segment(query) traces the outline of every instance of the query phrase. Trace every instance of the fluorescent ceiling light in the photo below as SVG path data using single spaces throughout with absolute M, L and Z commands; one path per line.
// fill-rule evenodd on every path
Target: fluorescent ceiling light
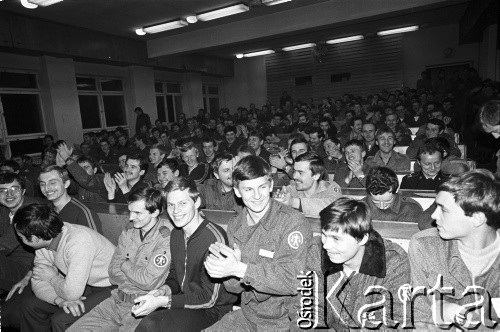
M 244 55 L 242 54 L 236 54 L 236 58 L 240 59 L 244 57 Z
M 146 33 L 143 28 L 139 28 L 135 30 L 135 32 L 136 34 L 141 36 L 146 34 Z
M 388 30 L 381 31 L 377 32 L 377 35 L 380 36 L 395 34 L 400 33 L 415 31 L 419 29 L 419 26 L 417 25 L 413 26 L 411 26 L 400 28 Z
M 178 20 L 176 21 L 175 21 L 164 23 L 143 28 L 143 31 L 149 34 L 152 34 L 161 32 L 174 29 L 183 27 L 188 25 L 187 21 L 182 20 Z
M 220 18 L 223 17 L 232 15 L 244 12 L 249 10 L 249 6 L 242 4 L 239 4 L 231 6 L 212 11 L 200 14 L 197 15 L 198 20 L 203 21 L 207 21 Z
M 252 57 L 264 55 L 276 53 L 275 52 L 274 50 L 262 50 L 264 51 L 259 51 L 255 52 L 247 53 L 242 56 L 246 57 Z
M 196 16 L 195 15 L 191 15 L 186 17 L 186 21 L 191 24 L 193 24 L 197 22 L 198 20 Z
M 45 7 L 62 1 L 64 0 L 28 0 L 30 3 Z
M 292 1 L 293 0 L 262 0 L 262 4 L 266 5 L 267 6 L 271 6 L 280 4 Z
M 327 44 L 334 44 L 346 42 L 360 40 L 364 39 L 363 35 L 356 35 L 352 36 L 346 37 L 334 39 L 326 41 Z
M 20 0 L 21 3 L 23 7 L 30 9 L 35 9 L 39 6 L 38 5 L 34 4 L 31 3 L 26 0 Z
M 298 45 L 290 46 L 282 48 L 283 51 L 290 51 L 302 49 L 307 48 L 314 47 L 317 45 L 314 43 L 305 43 L 307 44 L 302 44 Z

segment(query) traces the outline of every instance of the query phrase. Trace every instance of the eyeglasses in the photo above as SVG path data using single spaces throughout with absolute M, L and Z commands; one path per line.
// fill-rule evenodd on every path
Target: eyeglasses
M 1 188 L 0 191 L 0 196 L 6 196 L 8 192 L 9 195 L 13 195 L 17 194 L 21 191 L 21 187 L 15 186 L 8 188 Z

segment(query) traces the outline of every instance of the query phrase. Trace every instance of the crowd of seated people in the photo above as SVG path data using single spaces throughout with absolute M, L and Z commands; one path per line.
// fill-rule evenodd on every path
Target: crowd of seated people
M 431 315 L 436 305 L 428 296 L 418 299 L 413 323 L 424 328 L 445 324 L 467 327 L 477 320 L 480 310 L 462 310 L 469 299 L 463 288 L 473 282 L 486 288 L 494 299 L 500 297 L 500 250 L 498 230 L 500 217 L 500 182 L 490 170 L 471 170 L 474 164 L 462 157 L 457 145 L 460 115 L 453 112 L 453 94 L 407 89 L 360 97 L 345 95 L 335 101 L 325 99 L 316 106 L 311 101 L 294 103 L 288 94 L 281 96 L 280 105 L 239 107 L 234 114 L 223 108 L 215 119 L 202 109 L 191 119 L 180 113 L 177 123 L 167 126 L 157 120 L 154 126 L 140 107 L 136 108 L 137 119 L 136 134 L 130 138 L 125 129 L 84 133 L 81 145 L 45 137 L 41 163 L 33 165 L 28 156 L 18 155 L 0 165 L 0 295 L 2 303 L 2 326 L 27 331 L 69 331 L 119 329 L 142 331 L 292 330 L 306 327 L 307 319 L 299 309 L 298 276 L 309 270 L 315 271 L 320 287 L 319 305 L 311 324 L 338 329 L 356 328 L 382 321 L 390 327 L 406 317 L 398 303 L 388 320 L 383 311 L 365 312 L 360 321 L 355 314 L 381 297 L 363 295 L 367 286 L 381 285 L 394 294 L 407 292 L 406 285 L 433 287 L 437 280 L 430 280 L 447 265 L 450 252 L 460 259 L 446 273 L 444 285 L 458 287 L 460 296 L 443 297 L 439 303 L 443 309 L 441 317 Z M 86 203 L 127 204 L 131 221 L 122 231 L 116 247 L 103 236 L 100 218 Z M 409 252 L 383 237 L 373 227 L 372 220 L 414 223 L 422 230 L 411 239 Z M 500 134 L 500 103 L 491 97 L 478 109 L 476 126 L 498 138 Z M 201 209 L 231 211 L 233 217 L 226 221 L 227 231 L 206 218 Z M 437 200 L 427 209 L 401 190 L 432 192 Z M 322 238 L 314 237 L 308 217 L 319 219 Z M 498 321 L 499 307 L 491 309 L 489 321 Z M 357 200 L 349 194 L 351 190 L 364 190 Z M 335 290 L 342 293 L 335 301 Z M 456 274 L 461 280 L 450 280 Z

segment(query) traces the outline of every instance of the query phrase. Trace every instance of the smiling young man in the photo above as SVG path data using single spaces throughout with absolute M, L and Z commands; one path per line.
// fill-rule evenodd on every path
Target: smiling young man
M 325 181 L 326 172 L 323 161 L 319 156 L 312 152 L 308 152 L 297 157 L 295 161 L 294 168 L 293 179 L 288 186 L 277 192 L 274 197 L 276 200 L 294 208 L 302 212 L 307 216 L 318 216 L 320 211 L 325 207 L 337 199 L 342 196 L 341 189 L 337 183 Z
M 232 308 L 232 304 L 236 301 L 236 297 L 226 292 L 220 279 L 210 278 L 203 266 L 210 244 L 217 242 L 227 243 L 227 237 L 223 229 L 202 217 L 199 212 L 200 202 L 199 194 L 193 181 L 184 177 L 180 177 L 168 183 L 164 193 L 166 198 L 168 213 L 175 227 L 172 231 L 170 239 L 170 246 L 171 258 L 169 275 L 164 285 L 142 296 L 135 299 L 136 304 L 131 312 L 137 317 L 145 316 L 135 331 L 139 332 L 174 331 L 200 331 L 209 326 L 219 319 Z
M 264 141 L 264 137 L 263 133 L 259 131 L 254 130 L 249 133 L 247 142 L 249 147 L 250 147 L 255 151 L 255 155 L 260 157 L 269 162 L 270 153 L 263 147 Z
M 176 159 L 166 159 L 159 163 L 156 168 L 157 174 L 157 179 L 158 183 L 155 186 L 155 188 L 160 189 L 164 189 L 169 182 L 175 179 L 179 176 L 179 165 Z
M 400 246 L 382 238 L 380 234 L 373 229 L 370 209 L 364 202 L 346 198 L 340 198 L 320 212 L 322 234 L 321 237 L 324 251 L 322 268 L 325 280 L 326 323 L 329 328 L 340 331 L 365 327 L 361 323 L 373 324 L 377 321 L 392 324 L 393 320 L 403 321 L 403 308 L 401 302 L 397 299 L 393 299 L 393 303 L 385 303 L 384 308 L 369 312 L 362 312 L 364 307 L 382 300 L 382 294 L 376 294 L 364 295 L 370 286 L 375 286 L 384 289 L 394 296 L 398 296 L 398 289 L 410 282 L 410 266 L 406 252 Z
M 196 184 L 200 184 L 204 182 L 210 175 L 210 166 L 207 164 L 201 163 L 198 161 L 199 153 L 198 148 L 190 141 L 180 147 L 181 154 L 182 160 L 186 163 L 180 166 L 180 171 L 181 175 L 186 176 L 193 180 Z
M 500 100 L 491 100 L 481 106 L 479 118 L 483 129 L 486 133 L 490 133 L 497 140 L 500 136 Z M 500 148 L 496 154 L 497 160 L 497 165 L 496 174 L 500 176 Z
M 204 265 L 212 278 L 226 278 L 224 285 L 229 292 L 241 295 L 241 309 L 227 314 L 207 331 L 236 330 L 240 331 L 257 330 L 287 330 L 296 323 L 290 320 L 296 315 L 292 308 L 297 299 L 298 287 L 297 275 L 305 269 L 307 250 L 312 239 L 311 227 L 301 213 L 290 207 L 271 199 L 273 184 L 271 177 L 271 166 L 261 158 L 249 155 L 238 162 L 233 173 L 233 179 L 237 196 L 242 198 L 245 208 L 229 222 L 228 229 L 229 246 L 223 243 L 218 242 L 210 246 L 210 254 Z
M 475 328 L 473 322 L 479 323 L 478 330 L 484 330 L 489 325 L 490 330 L 494 328 L 492 321 L 499 321 L 500 311 L 498 300 L 500 296 L 500 237 L 498 233 L 500 226 L 500 182 L 490 171 L 480 169 L 467 172 L 460 176 L 446 181 L 437 188 L 436 209 L 432 215 L 438 226 L 415 234 L 410 241 L 409 254 L 412 276 L 412 287 L 424 286 L 427 290 L 438 288 L 438 294 L 423 296 L 416 297 L 414 305 L 416 327 L 422 329 L 442 327 L 447 328 L 453 324 L 461 329 Z M 469 292 L 466 296 L 465 289 L 468 285 L 482 287 L 488 294 L 483 292 L 480 296 L 488 295 L 486 299 L 496 300 L 493 305 L 481 302 L 483 309 L 474 310 L 471 304 L 478 300 L 479 293 Z M 470 310 L 466 310 L 467 303 Z
M 364 143 L 358 140 L 351 140 L 346 143 L 344 148 L 345 162 L 340 163 L 339 167 L 338 167 L 333 180 L 343 188 L 364 188 L 366 183 L 365 177 L 369 169 L 369 165 L 363 161 L 366 153 Z
M 144 176 L 144 180 L 153 184 L 157 184 L 157 174 L 156 169 L 159 163 L 163 161 L 165 157 L 169 155 L 171 151 L 168 151 L 164 145 L 158 143 L 151 146 L 149 152 L 149 159 L 150 163 L 148 167 L 148 170 Z
M 83 331 L 110 330 L 119 329 L 123 331 L 132 331 L 140 322 L 141 318 L 133 316 L 131 311 L 135 304 L 134 300 L 138 297 L 144 295 L 163 284 L 168 274 L 171 260 L 170 249 L 170 223 L 167 219 L 160 220 L 159 216 L 163 209 L 164 199 L 161 191 L 151 188 L 141 188 L 128 195 L 128 204 L 130 223 L 123 231 L 118 240 L 118 245 L 114 253 L 109 266 L 109 276 L 111 284 L 118 286 L 117 290 L 113 290 L 111 296 L 86 314 L 70 327 L 67 331 Z
M 365 162 L 371 167 L 377 166 L 381 166 L 389 168 L 396 172 L 410 171 L 410 159 L 405 155 L 394 151 L 394 148 L 396 140 L 395 134 L 389 127 L 385 126 L 376 131 L 376 143 L 379 148 L 378 152 L 376 152 L 374 156 L 366 158 Z

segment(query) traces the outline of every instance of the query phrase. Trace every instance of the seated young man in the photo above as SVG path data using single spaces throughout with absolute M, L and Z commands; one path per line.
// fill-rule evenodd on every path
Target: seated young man
M 116 173 L 113 177 L 108 173 L 105 174 L 104 181 L 108 195 L 108 201 L 116 203 L 126 203 L 128 195 L 132 192 L 138 189 L 150 186 L 150 183 L 146 182 L 143 178 L 148 168 L 148 164 L 146 160 L 142 158 L 140 154 L 127 155 L 126 165 L 124 173 Z
M 201 206 L 207 209 L 233 211 L 241 211 L 242 207 L 241 200 L 237 198 L 233 188 L 233 181 L 232 176 L 234 165 L 233 155 L 226 153 L 216 155 L 212 165 L 213 173 L 216 179 L 208 179 L 204 184 L 198 185 L 198 190 L 200 194 L 201 202 Z
M 461 153 L 457 146 L 452 137 L 444 133 L 445 126 L 444 122 L 438 119 L 430 119 L 426 125 L 425 134 L 417 136 L 410 145 L 407 150 L 406 154 L 410 159 L 414 159 L 418 158 L 418 152 L 420 148 L 424 146 L 427 140 L 436 137 L 442 137 L 448 140 L 450 144 L 450 154 L 455 156 L 460 157 Z
M 342 153 L 341 144 L 339 140 L 335 137 L 329 137 L 324 140 L 323 144 L 325 152 L 327 156 L 323 160 L 325 165 L 326 171 L 330 173 L 335 174 L 344 157 Z
M 403 189 L 428 190 L 435 190 L 440 184 L 449 178 L 441 172 L 442 158 L 441 151 L 437 149 L 436 145 L 432 142 L 428 142 L 419 149 L 417 162 L 421 169 L 420 171 L 403 177 L 400 188 Z
M 111 286 L 108 275 L 108 268 L 115 248 L 113 244 L 103 236 L 86 226 L 70 224 L 63 221 L 51 206 L 40 204 L 31 204 L 18 210 L 13 219 L 13 223 L 17 234 L 24 244 L 35 249 L 35 257 L 31 285 L 34 294 L 25 298 L 21 307 L 21 331 L 64 331 L 84 312 L 90 310 L 104 299 L 109 296 Z
M 377 130 L 376 137 L 376 143 L 379 147 L 379 151 L 375 153 L 375 155 L 367 158 L 365 162 L 371 167 L 377 166 L 381 166 L 389 168 L 396 172 L 410 171 L 410 159 L 405 155 L 394 151 L 394 148 L 396 140 L 395 134 L 389 127 L 385 126 Z
M 362 200 L 370 207 L 373 220 L 390 221 L 413 222 L 418 223 L 422 216 L 423 210 L 419 203 L 413 199 L 408 197 L 404 197 L 397 193 L 399 182 L 396 174 L 391 169 L 384 167 L 375 167 L 369 170 L 366 180 L 366 189 L 368 196 Z
M 159 164 L 170 154 L 171 150 L 167 150 L 167 149 L 163 144 L 156 143 L 151 146 L 149 150 L 149 159 L 150 163 L 148 166 L 148 170 L 144 176 L 144 180 L 153 184 L 157 184 L 157 173 L 156 171 Z
M 157 189 L 164 189 L 169 182 L 175 179 L 179 176 L 179 165 L 176 159 L 165 159 L 158 164 L 156 168 L 157 176 L 157 182 L 154 187 Z
M 358 140 L 352 140 L 347 142 L 344 148 L 345 157 L 345 162 L 342 162 L 337 169 L 333 180 L 343 188 L 364 188 L 366 183 L 365 177 L 369 170 L 369 164 L 364 163 L 365 151 L 365 146 L 363 142 Z
M 414 303 L 414 318 L 417 329 L 448 328 L 453 325 L 461 329 L 468 329 L 477 324 L 480 330 L 494 327 L 492 321 L 499 322 L 500 310 L 497 304 L 481 303 L 483 309 L 473 309 L 470 305 L 478 300 L 478 293 L 464 291 L 469 286 L 483 287 L 480 296 L 486 296 L 486 300 L 500 298 L 500 237 L 498 233 L 500 226 L 500 183 L 490 171 L 480 169 L 470 171 L 459 177 L 453 178 L 440 185 L 437 189 L 436 203 L 437 207 L 432 216 L 436 220 L 437 228 L 431 228 L 416 234 L 411 239 L 409 249 L 413 288 L 422 286 L 429 290 L 437 288 L 437 293 L 417 296 Z
M 308 152 L 300 155 L 295 159 L 293 179 L 288 186 L 282 188 L 282 190 L 275 193 L 274 199 L 298 210 L 308 216 L 318 216 L 320 211 L 325 207 L 337 199 L 342 196 L 341 187 L 336 183 L 323 180 L 327 175 L 322 159 L 313 152 Z
M 265 149 L 263 145 L 264 143 L 264 136 L 262 132 L 261 131 L 253 130 L 248 135 L 248 140 L 247 142 L 249 147 L 250 147 L 255 151 L 255 155 L 256 155 L 262 158 L 268 162 L 269 162 L 269 158 L 270 156 L 269 152 Z
M 296 314 L 291 308 L 296 304 L 298 283 L 297 275 L 305 269 L 307 252 L 312 239 L 311 227 L 300 212 L 271 198 L 273 183 L 271 176 L 271 166 L 260 157 L 248 156 L 238 162 L 233 172 L 234 189 L 238 197 L 242 198 L 245 208 L 229 222 L 228 229 L 229 246 L 221 242 L 214 243 L 209 248 L 211 255 L 206 259 L 205 266 L 207 271 L 212 278 L 225 278 L 224 285 L 229 292 L 241 295 L 241 309 L 227 314 L 207 331 L 227 331 L 287 330 L 296 323 L 291 321 Z
M 324 251 L 322 268 L 325 281 L 326 323 L 330 329 L 341 331 L 376 325 L 373 321 L 383 321 L 386 326 L 392 325 L 394 320 L 402 322 L 403 318 L 403 307 L 399 299 L 393 298 L 391 304 L 386 297 L 384 307 L 372 312 L 363 312 L 363 307 L 382 300 L 382 295 L 377 293 L 370 295 L 364 295 L 370 286 L 382 287 L 391 294 L 396 297 L 400 287 L 408 284 L 410 280 L 410 266 L 406 252 L 400 246 L 382 238 L 380 234 L 372 228 L 370 208 L 364 202 L 345 198 L 340 198 L 320 212 L 322 235 L 321 235 Z
M 165 189 L 165 193 L 168 214 L 176 227 L 172 231 L 170 239 L 170 248 L 171 258 L 169 275 L 164 285 L 148 293 L 135 299 L 136 304 L 132 309 L 132 313 L 137 317 L 145 316 L 137 328 L 136 332 L 173 331 L 200 331 L 214 323 L 232 309 L 232 305 L 236 302 L 236 296 L 226 292 L 222 284 L 222 280 L 210 278 L 203 264 L 208 254 L 208 247 L 215 242 L 227 243 L 226 234 L 222 228 L 203 218 L 199 213 L 200 201 L 199 194 L 193 181 L 187 178 L 180 177 L 168 183 Z
M 203 183 L 210 175 L 210 166 L 207 164 L 201 163 L 198 161 L 199 153 L 198 149 L 192 142 L 188 142 L 180 147 L 181 157 L 185 164 L 180 164 L 180 175 L 188 177 L 191 179 L 197 184 Z
M 133 330 L 140 322 L 141 318 L 132 316 L 131 310 L 134 305 L 134 300 L 138 297 L 146 294 L 150 291 L 157 288 L 164 283 L 169 271 L 171 259 L 170 250 L 170 222 L 165 219 L 160 221 L 159 216 L 163 210 L 164 200 L 161 191 L 151 188 L 140 188 L 128 195 L 128 206 L 130 218 L 130 222 L 123 231 L 118 240 L 118 245 L 114 253 L 108 269 L 111 284 L 119 286 L 117 290 L 113 290 L 111 296 L 89 311 L 66 331 L 83 331 L 110 330 Z
M 500 135 L 500 100 L 490 100 L 481 106 L 479 118 L 483 129 L 486 133 L 490 133 L 497 140 Z M 496 153 L 497 161 L 497 165 L 496 174 L 500 177 L 500 148 Z

